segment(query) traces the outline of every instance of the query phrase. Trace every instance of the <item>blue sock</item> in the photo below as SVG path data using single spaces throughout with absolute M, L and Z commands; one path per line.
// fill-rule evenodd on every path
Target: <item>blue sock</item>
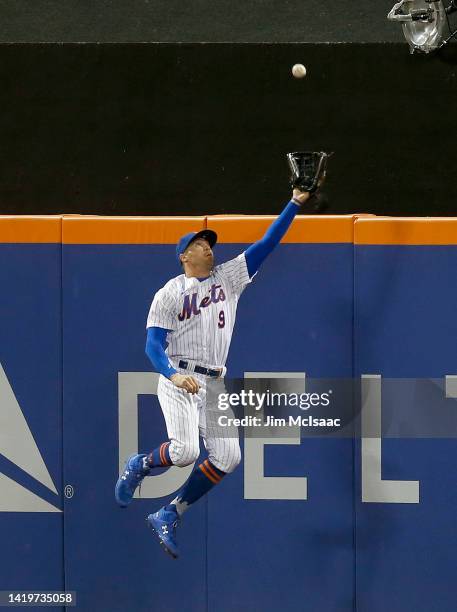
M 188 507 L 212 489 L 216 484 L 220 482 L 225 473 L 217 468 L 207 459 L 194 470 L 185 484 L 174 500 L 164 508 L 167 510 L 174 510 L 180 515 L 184 513 Z
M 171 466 L 172 464 L 169 453 L 169 442 L 165 442 L 157 448 L 152 451 L 147 457 L 147 463 L 150 468 L 155 467 L 160 467 Z

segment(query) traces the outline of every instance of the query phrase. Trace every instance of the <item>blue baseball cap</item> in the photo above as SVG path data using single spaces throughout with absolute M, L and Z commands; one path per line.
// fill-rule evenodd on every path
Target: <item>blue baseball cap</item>
M 209 244 L 211 248 L 216 244 L 217 240 L 217 234 L 213 231 L 209 229 L 205 229 L 198 232 L 191 232 L 181 237 L 177 245 L 176 250 L 176 256 L 179 264 L 181 264 L 180 255 L 184 253 L 184 252 L 195 239 L 201 238 L 205 239 Z

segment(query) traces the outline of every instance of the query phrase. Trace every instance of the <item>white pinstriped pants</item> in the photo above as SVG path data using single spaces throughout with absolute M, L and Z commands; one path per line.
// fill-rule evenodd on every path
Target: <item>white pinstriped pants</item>
M 222 414 L 229 416 L 227 410 L 223 413 L 218 411 L 216 406 L 210 406 L 207 400 L 206 377 L 192 371 L 191 375 L 198 381 L 200 388 L 198 394 L 191 394 L 184 390 L 176 387 L 169 379 L 161 375 L 159 379 L 158 390 L 158 397 L 165 419 L 168 436 L 170 441 L 169 452 L 172 464 L 183 467 L 196 461 L 200 455 L 199 434 L 203 438 L 210 462 L 217 468 L 226 473 L 232 472 L 240 462 L 241 454 L 237 429 L 233 427 L 219 427 L 214 425 L 218 416 Z M 223 392 L 223 379 L 217 379 L 221 385 L 221 392 Z M 190 374 L 184 370 L 178 370 L 183 374 Z

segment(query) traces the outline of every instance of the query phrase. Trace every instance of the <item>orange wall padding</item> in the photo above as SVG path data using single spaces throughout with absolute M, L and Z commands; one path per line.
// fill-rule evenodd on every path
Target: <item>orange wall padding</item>
M 251 243 L 261 238 L 275 218 L 274 216 L 224 215 L 190 217 L 114 217 L 71 215 L 50 216 L 0 216 L 0 243 L 53 243 L 74 244 L 176 244 L 182 235 L 192 231 L 198 231 L 208 227 L 217 232 L 219 243 Z M 413 218 L 378 217 L 371 215 L 342 215 L 334 216 L 298 215 L 291 226 L 282 243 L 345 243 L 381 245 L 457 245 L 457 218 Z
M 0 216 L 0 243 L 60 243 L 62 231 L 62 216 Z
M 412 218 L 372 217 L 374 218 L 360 218 L 355 221 L 354 244 L 383 245 L 452 245 L 457 244 L 457 218 Z

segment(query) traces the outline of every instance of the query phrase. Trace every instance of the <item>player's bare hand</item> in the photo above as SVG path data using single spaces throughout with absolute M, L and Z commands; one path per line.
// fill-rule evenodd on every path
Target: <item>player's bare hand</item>
M 310 192 L 304 192 L 296 188 L 294 189 L 293 190 L 293 200 L 299 203 L 299 204 L 303 204 L 308 200 L 310 196 Z
M 171 376 L 170 379 L 176 387 L 181 388 L 192 394 L 198 393 L 199 389 L 199 385 L 194 377 L 187 375 L 183 375 L 176 373 Z

